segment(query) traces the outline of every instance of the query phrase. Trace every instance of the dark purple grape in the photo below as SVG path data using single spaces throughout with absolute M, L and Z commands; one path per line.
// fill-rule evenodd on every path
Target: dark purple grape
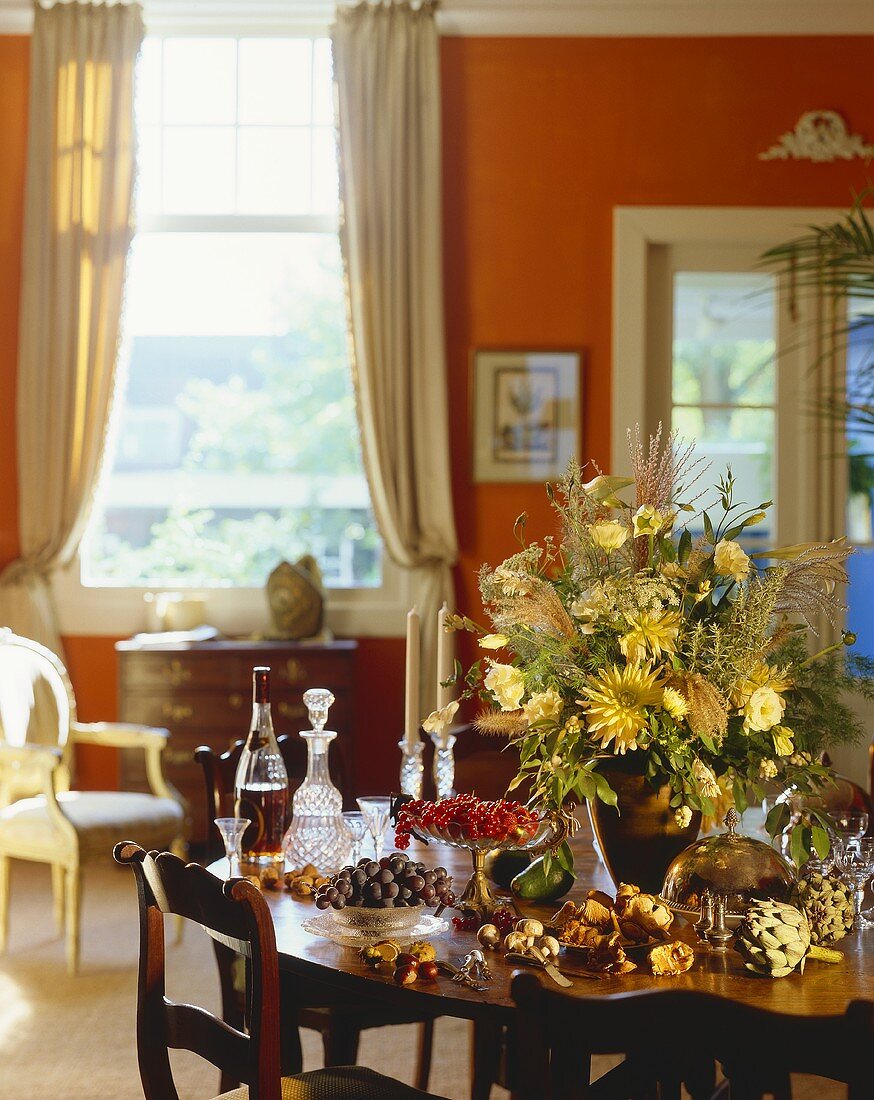
M 377 876 L 381 869 L 378 863 L 374 860 L 370 860 L 366 864 L 364 868 L 367 878 L 372 879 Z
M 395 905 L 395 901 L 390 898 L 384 898 L 381 902 L 381 907 L 387 909 L 392 909 Z
M 365 886 L 364 895 L 365 901 L 380 901 L 382 898 L 382 887 L 380 883 L 375 881 L 372 881 Z
M 437 875 L 432 871 L 426 871 L 422 877 L 423 877 L 425 883 L 431 885 L 435 884 L 437 880 Z
M 389 868 L 385 868 L 379 873 L 378 879 L 381 883 L 386 884 L 394 881 L 394 874 Z
M 339 895 L 339 890 L 333 885 L 326 888 L 325 895 L 331 904 L 336 900 Z
M 344 908 L 346 904 L 346 899 L 342 894 L 334 900 L 332 904 L 335 910 L 340 910 Z
M 390 860 L 389 867 L 395 877 L 397 876 L 405 871 L 406 867 L 406 860 L 402 857 L 398 855 L 393 855 Z
M 389 869 L 391 861 L 391 856 L 383 856 L 379 861 L 379 867 L 384 870 Z
M 431 902 L 436 896 L 436 890 L 434 886 L 430 884 L 425 884 L 419 892 L 421 899 L 426 902 Z
M 399 886 L 393 880 L 383 885 L 382 892 L 384 899 L 393 899 L 397 897 L 400 891 Z
M 409 903 L 401 897 L 397 897 L 399 898 L 394 899 L 394 907 L 399 908 L 408 907 Z
M 336 877 L 345 881 L 349 881 L 351 879 L 353 872 L 353 868 L 349 867 L 345 867 L 340 871 Z
M 438 879 L 442 879 L 447 877 L 448 872 L 444 867 L 440 866 L 434 869 L 436 875 Z
M 352 874 L 352 882 L 360 886 L 364 884 L 367 880 L 367 876 L 366 871 L 360 867 Z
M 421 891 L 425 884 L 425 880 L 423 876 L 416 874 L 407 877 L 405 880 L 405 885 L 410 889 L 417 893 Z
M 412 895 L 412 890 L 408 887 L 403 885 L 399 887 L 399 894 L 401 898 L 405 900 L 410 898 Z
M 427 869 L 425 864 L 421 862 L 417 862 L 414 866 L 417 874 L 422 875 Z
M 363 869 L 371 862 L 370 857 L 363 857 L 357 862 L 356 867 L 358 869 Z
M 316 896 L 315 903 L 316 907 L 320 910 L 325 910 L 331 905 L 327 898 L 323 895 Z

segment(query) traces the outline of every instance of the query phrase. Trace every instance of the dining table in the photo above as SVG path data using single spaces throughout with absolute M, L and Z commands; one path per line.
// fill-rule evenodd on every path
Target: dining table
M 274 921 L 280 968 L 298 980 L 283 983 L 283 992 L 298 987 L 309 1001 L 316 994 L 322 1004 L 368 1003 L 411 1008 L 413 1012 L 470 1019 L 478 1024 L 475 1033 L 485 1048 L 513 1018 L 514 1005 L 510 990 L 511 976 L 521 963 L 504 959 L 502 950 L 486 952 L 493 980 L 480 992 L 441 973 L 436 981 L 420 980 L 405 987 L 395 983 L 390 969 L 373 969 L 360 958 L 357 950 L 304 930 L 302 923 L 317 913 L 312 900 L 299 898 L 284 889 L 263 891 Z M 874 929 L 853 931 L 837 945 L 844 957 L 837 964 L 809 960 L 803 971 L 776 980 L 746 972 L 740 955 L 732 949 L 716 951 L 698 943 L 694 927 L 677 916 L 669 937 L 694 945 L 695 957 L 692 969 L 678 976 L 654 977 L 643 958 L 633 972 L 612 976 L 594 976 L 567 950 L 559 960 L 559 970 L 573 983 L 564 992 L 573 997 L 602 997 L 621 992 L 670 988 L 705 992 L 776 1012 L 809 1016 L 840 1015 L 853 1000 L 874 1000 Z M 515 905 L 521 916 L 537 918 L 546 924 L 564 901 L 583 899 L 590 888 L 615 893 L 614 885 L 594 849 L 591 827 L 585 818 L 571 841 L 575 864 L 576 884 L 561 901 L 545 904 L 516 900 Z M 414 839 L 406 853 L 431 867 L 442 866 L 452 875 L 459 894 L 472 871 L 469 851 L 433 842 L 427 845 Z M 444 911 L 450 928 L 431 939 L 439 959 L 457 966 L 468 952 L 479 947 L 475 932 L 456 929 L 451 922 L 452 910 Z M 228 860 L 222 858 L 209 867 L 219 877 L 228 878 Z M 543 970 L 539 970 L 543 983 L 551 980 Z

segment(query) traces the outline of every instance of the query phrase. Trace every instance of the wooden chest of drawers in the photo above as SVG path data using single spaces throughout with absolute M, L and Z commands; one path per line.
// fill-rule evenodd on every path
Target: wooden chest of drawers
M 301 694 L 309 687 L 326 687 L 337 697 L 330 714 L 330 727 L 342 731 L 347 761 L 354 745 L 354 680 L 357 643 L 349 639 L 316 646 L 286 642 L 221 641 L 151 645 L 132 640 L 116 643 L 119 660 L 119 704 L 120 720 L 168 728 L 172 737 L 164 754 L 165 775 L 189 802 L 190 840 L 196 845 L 206 840 L 206 830 L 202 770 L 192 757 L 195 749 L 204 743 L 220 753 L 247 733 L 250 719 L 252 670 L 257 664 L 272 667 L 271 694 L 274 727 L 277 734 L 296 734 L 309 725 Z M 144 789 L 143 767 L 136 754 L 122 754 L 122 782 L 129 789 Z

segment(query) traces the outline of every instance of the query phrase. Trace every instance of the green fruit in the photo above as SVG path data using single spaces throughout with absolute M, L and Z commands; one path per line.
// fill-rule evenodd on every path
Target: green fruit
M 494 849 L 485 856 L 484 869 L 487 878 L 499 886 L 505 889 L 509 888 L 514 877 L 523 871 L 531 864 L 532 858 L 530 853 L 520 850 L 508 850 Z
M 514 895 L 521 899 L 539 902 L 552 902 L 564 896 L 574 884 L 575 876 L 561 868 L 556 859 L 552 859 L 550 870 L 546 872 L 544 858 L 541 856 L 513 878 L 510 885 Z

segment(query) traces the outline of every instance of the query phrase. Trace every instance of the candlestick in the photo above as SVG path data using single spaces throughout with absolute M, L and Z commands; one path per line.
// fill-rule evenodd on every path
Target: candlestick
M 448 679 L 453 673 L 453 657 L 450 633 L 446 631 L 445 626 L 449 613 L 448 605 L 445 601 L 438 612 L 437 627 L 437 709 L 443 709 L 452 699 L 454 692 L 452 687 L 443 687 L 441 682 Z
M 438 733 L 431 733 L 431 739 L 434 746 L 434 754 L 432 771 L 436 793 L 438 800 L 451 797 L 455 794 L 454 785 L 455 772 L 454 745 L 456 741 L 455 735 L 448 728 Z
M 405 739 L 398 743 L 402 756 L 400 772 L 400 787 L 401 793 L 409 795 L 415 799 L 421 799 L 423 792 L 424 763 L 422 758 L 424 744 L 421 740 L 411 743 Z
M 407 619 L 406 652 L 405 705 L 404 742 L 411 747 L 420 743 L 419 735 L 420 683 L 419 677 L 420 661 L 420 619 L 415 607 L 408 612 Z

